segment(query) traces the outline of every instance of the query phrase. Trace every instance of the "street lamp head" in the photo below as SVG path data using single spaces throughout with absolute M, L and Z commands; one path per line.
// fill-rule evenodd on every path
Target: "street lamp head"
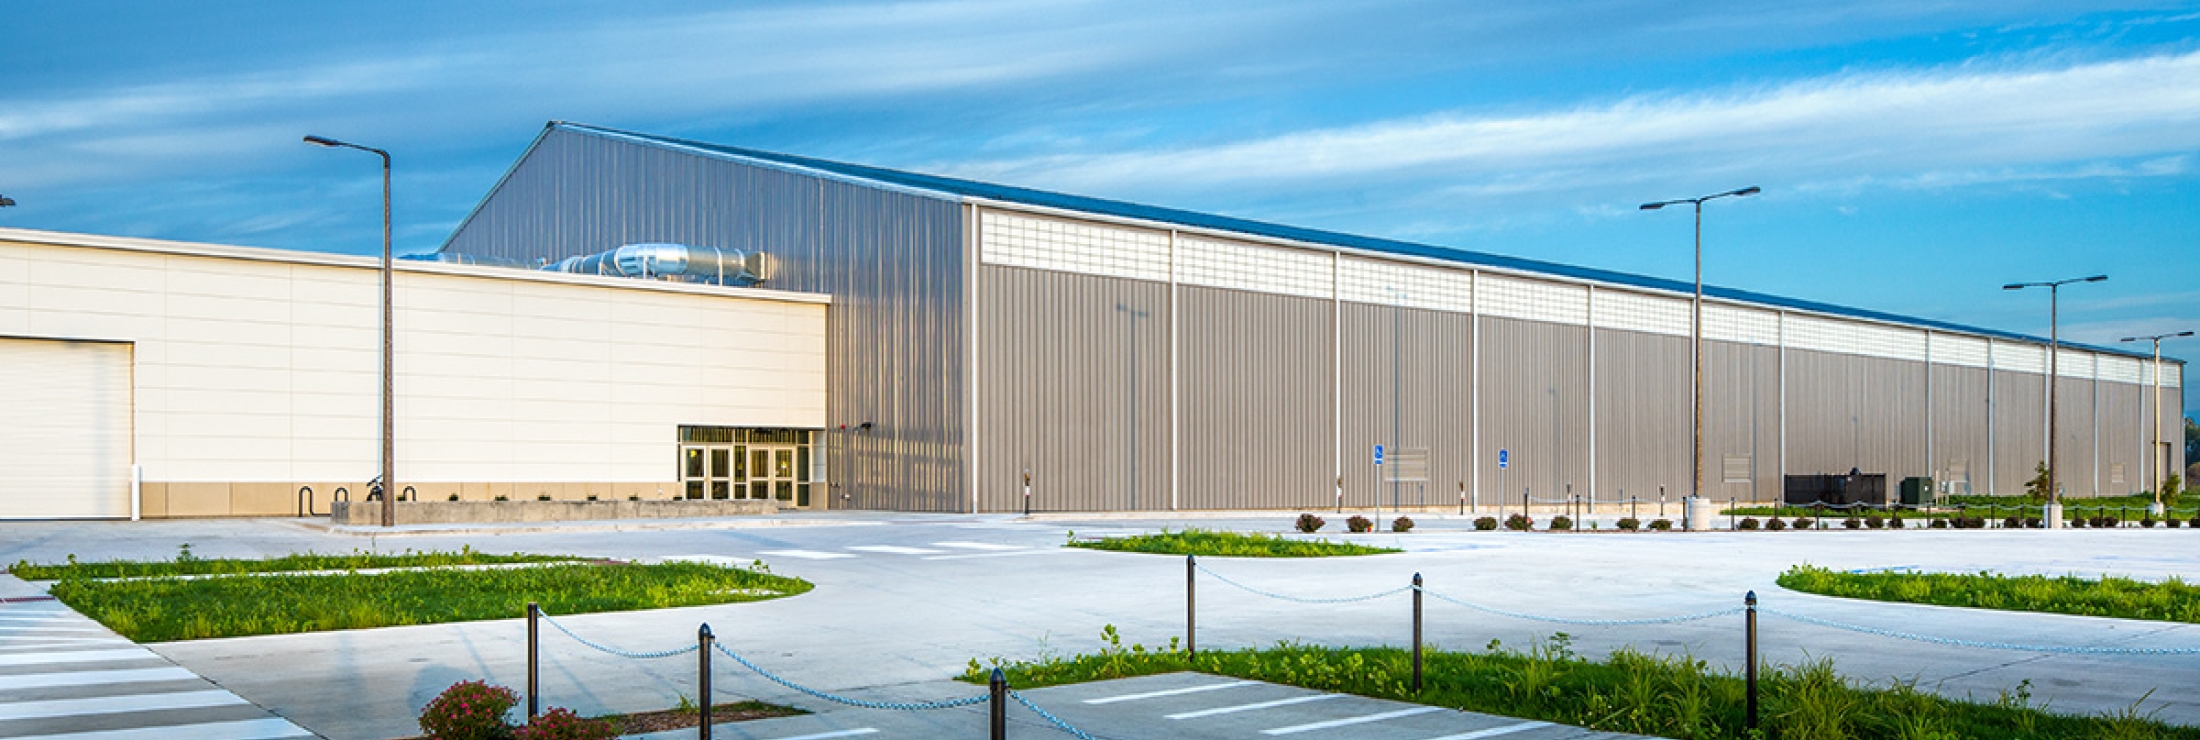
M 2011 283 L 2003 286 L 2003 290 L 2019 290 L 2028 286 L 2026 284 L 2018 283 Z
M 2170 335 L 2174 337 L 2188 337 L 2194 335 L 2196 331 L 2189 330 Z
M 2138 341 L 2142 338 L 2138 337 L 2127 337 L 2117 340 L 2120 342 L 2133 342 Z
M 342 143 L 332 139 L 315 135 L 308 135 L 303 137 L 303 142 L 325 147 L 335 147 L 342 146 Z
M 2098 282 L 2107 280 L 2109 276 L 2103 275 L 2097 275 L 2089 277 L 2083 279 L 2084 282 Z
M 1735 196 L 1747 196 L 1759 194 L 1761 192 L 1761 188 L 1757 186 L 1750 186 L 1738 190 L 1732 191 L 1728 194 Z
M 1655 202 L 1653 203 L 1645 203 L 1640 206 L 1640 210 L 1658 210 L 1669 204 L 1665 202 Z

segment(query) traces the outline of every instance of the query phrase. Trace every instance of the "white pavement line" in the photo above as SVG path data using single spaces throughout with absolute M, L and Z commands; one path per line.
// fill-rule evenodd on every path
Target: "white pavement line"
M 92 627 L 58 626 L 0 624 L 0 633 L 17 632 L 106 632 L 103 628 Z
M 1264 730 L 1263 735 L 1275 736 L 1368 723 L 1446 710 L 1440 707 L 1424 706 L 1380 713 Z
M 804 550 L 780 550 L 776 551 L 762 551 L 758 554 L 777 557 L 787 557 L 811 560 L 823 560 L 853 558 L 858 556 L 842 553 L 825 552 Z
M 33 642 L 0 644 L 0 656 L 25 654 L 29 652 L 59 649 L 71 649 L 111 645 L 127 645 L 134 644 L 127 640 L 116 638 L 85 642 Z
M 853 729 L 778 738 L 772 740 L 827 740 L 831 738 L 849 737 L 873 734 L 880 732 L 874 728 L 865 727 Z
M 189 680 L 198 680 L 200 676 L 180 667 L 31 674 L 0 676 L 0 690 L 14 690 L 82 686 L 98 686 L 114 684 Z
M 116 661 L 148 659 L 160 659 L 153 652 L 139 648 L 127 649 L 67 651 L 9 654 L 0 654 L 0 666 L 11 666 Z
M 11 647 L 10 642 L 70 643 L 103 643 L 128 642 L 124 639 L 113 637 L 84 637 L 29 635 L 0 635 L 0 647 Z
M 241 705 L 248 704 L 245 700 L 226 690 L 200 690 L 193 691 L 4 703 L 0 703 L 0 721 L 50 718 Z
M 931 555 L 938 554 L 944 551 L 931 549 L 885 545 L 866 545 L 864 546 L 852 546 L 845 548 L 850 550 L 875 553 L 909 555 Z
M 1020 546 L 970 542 L 955 541 L 951 542 L 937 542 L 932 544 L 939 547 L 944 547 L 975 550 L 1002 551 L 1030 549 Z
M 923 560 L 954 560 L 984 558 L 1019 557 L 1024 556 L 1057 554 L 1072 551 L 1067 549 L 1051 549 L 1049 550 L 1021 550 L 952 555 L 941 555 L 924 557 Z
M 311 733 L 286 720 L 277 717 L 251 720 L 149 727 L 12 737 L 7 740 L 274 740 L 278 738 L 311 737 Z
M 1532 721 L 1522 723 L 1433 738 L 1427 740 L 1477 740 L 1509 734 L 1551 726 L 1550 722 Z
M 1189 694 L 1260 684 L 1254 681 L 1236 681 L 1230 682 L 1140 693 L 1105 697 L 1085 700 L 1082 702 L 1089 705 L 1097 705 Z
M 1337 694 L 1316 694 L 1249 704 L 1223 707 L 1166 715 L 1166 719 L 1174 720 L 1189 719 L 1285 706 L 1339 698 L 1343 695 Z
M 67 617 L 75 615 L 56 611 L 38 615 L 10 614 L 0 614 L 0 622 L 41 622 L 64 621 Z

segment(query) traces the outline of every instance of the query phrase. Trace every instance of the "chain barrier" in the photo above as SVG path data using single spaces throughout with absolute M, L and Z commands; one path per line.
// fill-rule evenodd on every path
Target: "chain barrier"
M 1244 584 L 1217 573 L 1202 564 L 1194 564 L 1198 570 L 1228 585 L 1258 595 L 1274 599 L 1306 604 L 1338 604 L 1368 601 L 1407 592 L 1413 589 L 1410 585 L 1360 596 L 1329 598 L 1299 597 L 1268 591 Z
M 607 653 L 632 659 L 647 660 L 678 656 L 698 650 L 698 645 L 689 645 L 678 649 L 654 652 L 636 652 L 623 650 L 594 642 L 575 633 L 546 613 L 542 613 L 541 618 L 562 633 L 588 647 Z
M 1585 626 L 1626 626 L 1668 624 L 1696 621 L 1742 613 L 1744 608 L 1738 607 L 1667 617 L 1624 619 L 1584 619 L 1544 616 L 1506 610 L 1476 604 L 1455 598 L 1423 587 L 1422 593 L 1437 599 L 1470 609 L 1496 615 L 1526 620 Z
M 801 685 L 766 670 L 727 648 L 721 643 L 714 642 L 713 646 L 716 650 L 761 676 L 784 687 L 821 699 L 859 708 L 906 711 L 923 711 L 945 709 L 974 705 L 987 701 L 990 697 L 984 694 L 959 699 L 927 702 L 878 702 L 847 697 Z
M 1036 705 L 1019 692 L 1012 689 L 1007 693 L 1019 703 L 1044 719 L 1060 730 L 1082 740 L 1097 740 L 1093 736 L 1071 725 Z
M 1872 635 L 1933 644 L 2012 651 L 2085 655 L 2191 655 L 2200 654 L 2200 648 L 2122 648 L 2112 647 L 2028 645 L 1938 637 L 1848 624 L 1784 611 L 1767 607 L 1760 607 L 1761 612 L 1802 623 Z

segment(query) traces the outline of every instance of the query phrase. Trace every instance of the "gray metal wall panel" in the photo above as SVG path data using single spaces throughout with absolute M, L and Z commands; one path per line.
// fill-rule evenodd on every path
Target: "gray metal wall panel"
M 1661 485 L 1672 495 L 1686 491 L 1690 477 L 1690 342 L 1688 338 L 1604 329 L 1596 330 L 1595 369 L 1597 499 L 1624 500 L 1630 496 L 1655 501 Z M 1726 446 L 1710 444 L 1707 437 L 1707 456 L 1713 476 L 1718 475 L 1718 451 Z M 1715 362 L 1706 352 L 1707 371 Z
M 1705 417 L 1704 459 L 1707 496 L 1752 501 L 1776 500 L 1781 491 L 1780 466 L 1780 352 L 1777 347 L 1708 341 L 1704 342 Z M 1676 402 L 1683 406 L 1679 416 L 1681 465 L 1678 475 L 1667 479 L 1670 496 L 1685 493 L 1689 484 L 1687 440 L 1687 392 L 1685 370 Z M 1749 482 L 1725 482 L 1724 459 L 1726 455 L 1742 455 L 1750 458 Z
M 2144 389 L 2136 384 L 2101 381 L 2098 386 L 2099 422 L 2098 434 L 2100 458 L 2096 489 L 2101 495 L 2126 495 L 2150 490 L 2146 473 L 2146 446 L 2151 419 L 2142 415 Z M 2116 465 L 2123 466 L 2122 481 L 2116 480 Z
M 1471 315 L 1346 302 L 1342 306 L 1342 401 L 1345 502 L 1347 507 L 1375 505 L 1379 496 L 1383 507 L 1456 505 L 1472 464 L 1472 319 Z M 1398 453 L 1412 449 L 1428 449 L 1426 482 L 1379 483 L 1395 478 Z M 1383 444 L 1391 457 L 1383 471 L 1373 466 L 1372 445 Z
M 1033 510 L 1158 510 L 1169 508 L 1168 285 L 1160 283 L 999 266 L 983 266 L 980 277 L 979 361 L 985 372 L 980 391 L 980 508 L 991 512 L 1021 509 L 1021 474 L 1028 468 L 1034 475 Z
M 2168 444 L 2166 448 L 2156 446 L 2146 459 L 2159 468 L 2157 475 L 2175 474 L 2182 477 L 2190 461 L 2184 458 L 2183 413 L 2181 389 L 2173 385 L 2165 385 L 2160 389 L 2161 405 L 2161 425 L 2157 435 L 2150 433 L 2143 443 L 2152 444 L 2157 440 Z M 2142 388 L 2141 417 L 2145 425 L 2152 426 L 2155 418 L 2155 388 L 2150 384 Z M 2187 486 L 2200 485 L 2190 480 L 2185 480 Z
M 2057 454 L 2058 483 L 2068 496 L 2093 496 L 2097 493 L 2095 473 L 2095 388 L 2093 379 L 2059 378 L 2058 420 L 2056 429 L 2058 449 Z
M 2045 420 L 2046 396 L 2043 375 L 2036 373 L 1994 370 L 1991 393 L 1994 469 L 1994 493 L 2001 495 L 2021 495 L 2024 491 L 2025 483 L 2032 479 L 2036 466 L 2045 460 Z
M 763 287 L 832 294 L 835 303 L 828 312 L 828 413 L 836 428 L 825 437 L 836 506 L 954 512 L 970 507 L 966 474 L 961 208 L 954 202 L 737 163 L 560 129 L 549 132 L 447 244 L 448 252 L 547 262 L 636 242 L 669 242 L 759 250 L 777 262 Z M 872 423 L 870 432 L 837 432 L 838 424 Z
M 1788 472 L 1792 474 L 1844 473 L 1852 469 L 1887 475 L 1891 485 L 1903 477 L 1928 475 L 1931 469 L 1925 458 L 1925 378 L 1924 363 L 1802 350 L 1789 350 L 1787 388 Z
M 1968 482 L 1972 491 L 1984 494 L 1987 485 L 1988 441 L 1988 371 L 1984 369 L 1949 365 L 1934 365 L 1931 370 L 1932 458 L 1928 461 L 1935 472 L 1936 482 Z
M 1251 508 L 1320 508 L 1333 505 L 1333 405 L 1332 304 L 1328 301 L 1186 286 L 1179 288 L 1182 458 L 1181 465 L 1182 509 Z
M 1510 450 L 1510 467 L 1501 473 L 1492 462 L 1480 466 L 1484 505 L 1518 504 L 1524 491 L 1539 501 L 1560 499 L 1570 482 L 1578 493 L 1585 492 L 1590 461 L 1588 328 L 1485 316 L 1482 320 L 1480 409 L 1482 458 L 1493 462 L 1498 449 Z

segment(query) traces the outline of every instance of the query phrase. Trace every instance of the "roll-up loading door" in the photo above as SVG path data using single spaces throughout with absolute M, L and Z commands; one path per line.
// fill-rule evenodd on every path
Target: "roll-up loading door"
M 132 345 L 123 343 L 0 338 L 0 431 L 0 519 L 127 518 L 131 512 L 132 418 Z

